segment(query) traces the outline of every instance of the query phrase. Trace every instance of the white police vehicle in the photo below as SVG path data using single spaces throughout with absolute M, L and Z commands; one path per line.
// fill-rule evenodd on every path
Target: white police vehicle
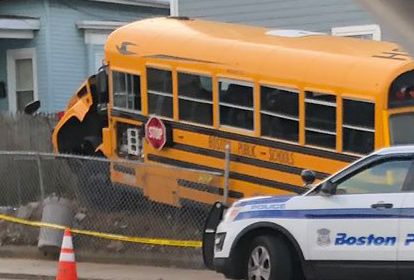
M 210 213 L 203 238 L 203 255 L 206 266 L 224 274 L 228 278 L 243 278 L 251 280 L 276 280 L 333 279 L 354 280 L 359 279 L 410 280 L 414 278 L 414 146 L 404 146 L 383 149 L 359 160 L 348 167 L 328 178 L 303 195 L 258 197 L 238 201 L 225 211 L 222 204 L 216 203 Z M 313 179 L 306 171 L 304 179 L 309 182 Z

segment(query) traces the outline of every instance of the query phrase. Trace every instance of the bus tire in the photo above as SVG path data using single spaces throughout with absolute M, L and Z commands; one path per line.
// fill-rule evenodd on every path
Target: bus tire
M 109 172 L 109 163 L 91 160 L 83 163 L 80 172 L 79 170 L 80 190 L 81 200 L 85 207 L 96 210 L 115 210 L 119 202 L 119 193 L 112 184 Z
M 292 258 L 287 244 L 279 237 L 272 235 L 263 235 L 255 238 L 249 247 L 245 264 L 245 280 L 291 280 L 293 279 Z

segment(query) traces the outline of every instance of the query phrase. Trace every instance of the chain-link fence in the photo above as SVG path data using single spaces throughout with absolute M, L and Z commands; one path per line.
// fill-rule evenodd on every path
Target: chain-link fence
M 223 199 L 223 176 L 219 174 L 148 164 L 123 161 L 109 161 L 102 159 L 41 153 L 7 152 L 0 152 L 0 213 L 27 220 L 51 222 L 77 229 L 101 233 L 153 239 L 193 240 L 200 241 L 205 220 L 212 202 Z M 76 251 L 96 253 L 96 258 L 111 256 L 105 252 L 113 253 L 120 257 L 142 263 L 174 264 L 190 267 L 202 267 L 201 249 L 196 247 L 165 246 L 154 243 L 135 243 L 78 234 L 74 237 Z M 55 242 L 46 234 L 54 235 L 56 230 L 48 229 L 39 235 L 39 228 L 17 224 L 0 220 L 0 244 L 36 246 Z

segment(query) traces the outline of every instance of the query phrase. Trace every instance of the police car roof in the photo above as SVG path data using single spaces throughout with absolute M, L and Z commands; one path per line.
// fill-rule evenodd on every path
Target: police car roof
M 379 155 L 400 154 L 407 154 L 414 153 L 414 145 L 403 145 L 399 146 L 395 146 L 391 147 L 383 148 L 373 153 Z

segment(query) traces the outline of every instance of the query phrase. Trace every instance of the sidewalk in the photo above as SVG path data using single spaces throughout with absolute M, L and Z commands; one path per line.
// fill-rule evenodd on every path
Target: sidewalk
M 128 265 L 100 264 L 92 263 L 77 263 L 78 277 L 83 279 L 124 280 L 210 280 L 225 280 L 223 276 L 212 271 L 155 267 L 148 266 Z M 52 261 L 25 259 L 0 258 L 0 278 L 19 279 L 54 279 L 57 271 L 57 262 Z

